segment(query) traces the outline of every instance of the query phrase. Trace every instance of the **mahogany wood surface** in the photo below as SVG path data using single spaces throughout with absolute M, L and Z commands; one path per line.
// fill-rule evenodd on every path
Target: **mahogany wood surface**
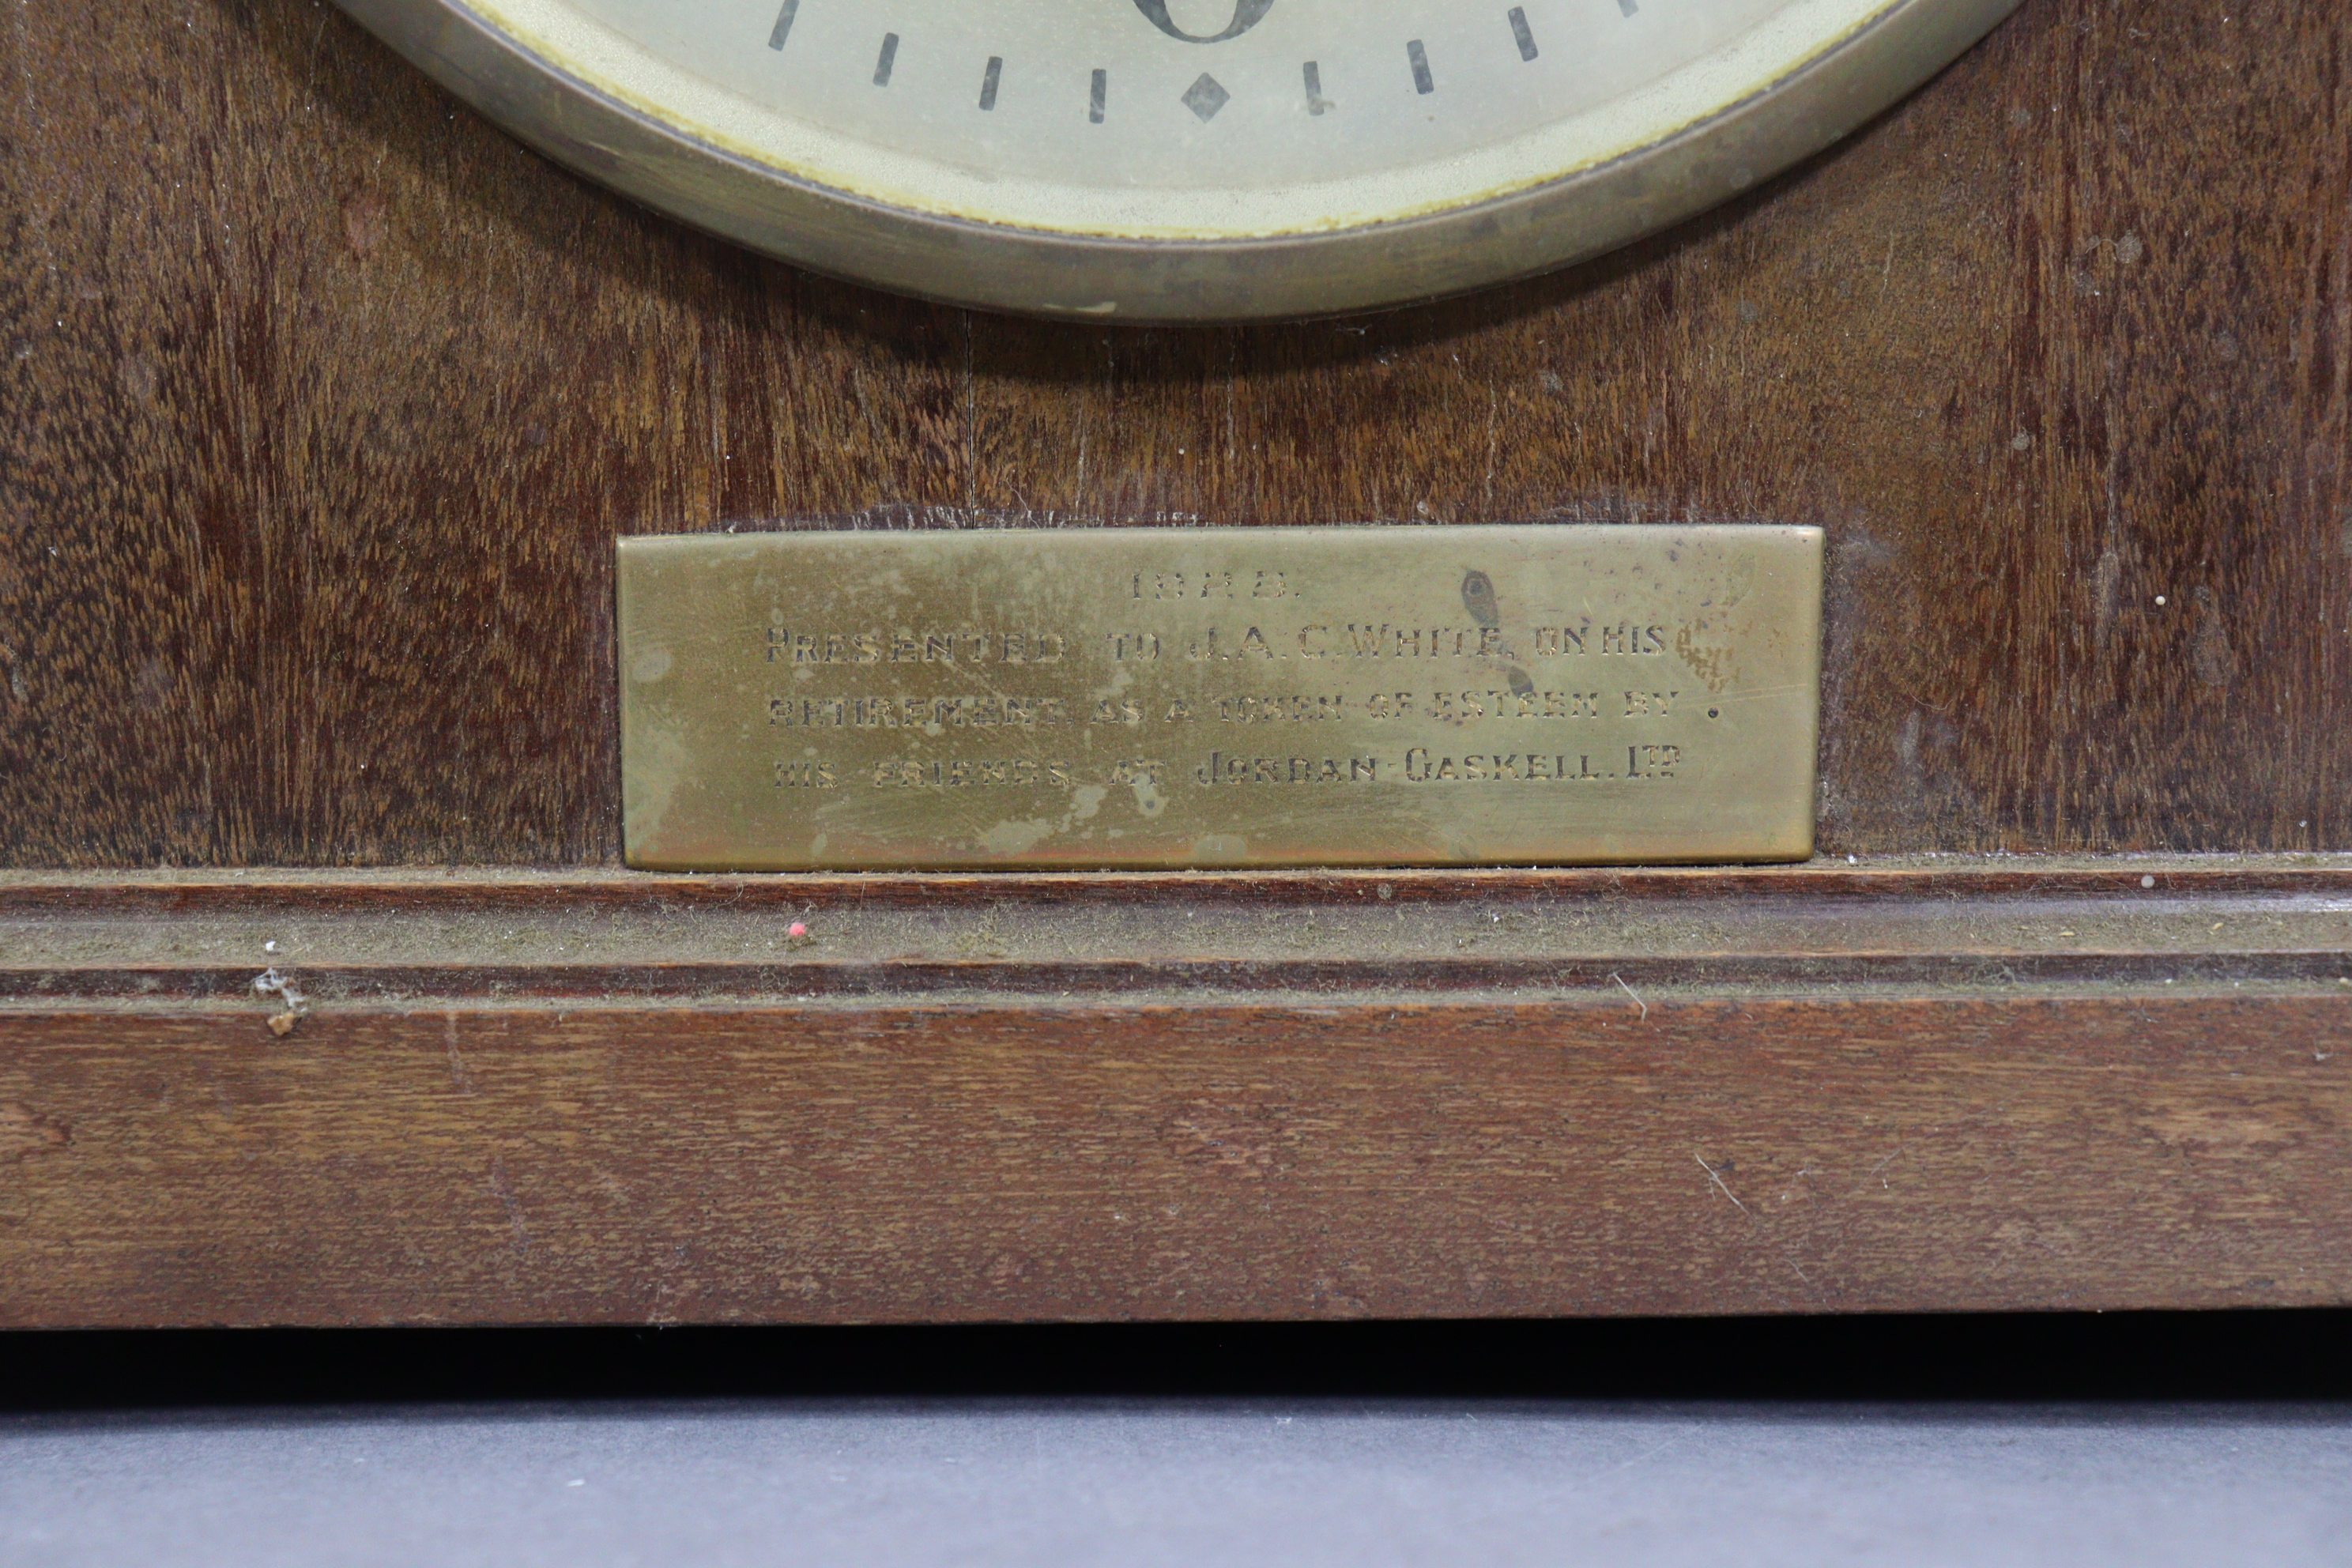
M 1976 998 L 1658 1002 L 1643 1016 L 1615 1004 L 864 1009 L 842 1016 L 792 1007 L 332 1013 L 272 1041 L 251 1016 L 58 1015 L 31 1038 L 0 1020 L 0 1324 L 889 1320 L 1659 1312 L 2313 1304 L 2352 1297 L 2345 1083 L 2352 1013 L 2331 1000 L 2255 1003 L 2207 995 L 2001 1005 Z
M 1481 1315 L 2317 1304 L 2352 1297 L 2352 862 L 2225 859 L 2020 868 L 2002 862 L 1746 871 L 1231 874 L 1192 879 L 1183 901 L 1141 898 L 1118 877 L 758 879 L 354 872 L 0 878 L 0 1326 Z
M 2112 858 L 2026 867 L 1997 860 L 1791 868 L 773 876 L 425 871 L 0 875 L 0 1013 L 119 1003 L 281 1007 L 252 988 L 263 969 L 289 977 L 317 1007 L 684 1000 L 908 1001 L 1350 997 L 1370 1003 L 1418 994 L 1543 999 L 1600 992 L 1639 1009 L 1641 994 L 1980 990 L 1992 994 L 2162 994 L 2178 985 L 2332 993 L 2352 985 L 2352 857 Z
M 2352 499 L 2345 469 L 2352 347 L 2352 102 L 2346 5 L 2032 0 L 1982 47 L 1849 144 L 1717 214 L 1599 264 L 1464 300 L 1353 321 L 1239 330 L 1139 331 L 1044 325 L 891 299 L 751 258 L 644 212 L 545 163 L 451 100 L 328 6 L 299 0 L 194 0 L 175 8 L 21 5 L 0 48 L 0 860 L 22 866 L 611 862 L 617 850 L 609 572 L 614 535 L 830 518 L 909 526 L 1192 520 L 1222 524 L 1538 518 L 1822 521 L 1832 534 L 1821 844 L 1831 854 L 1990 849 L 2294 849 L 2352 845 Z
M 2032 0 L 1984 46 L 1849 143 L 1718 213 L 1600 263 L 1477 296 L 1345 321 L 1181 331 L 1049 326 L 893 299 L 751 258 L 633 207 L 525 153 L 319 3 L 193 0 L 178 8 L 18 6 L 0 52 L 0 1325 L 1280 1316 L 2287 1304 L 2352 1300 L 2352 1004 L 2343 850 L 2352 847 L 2352 6 Z M 1823 523 L 1831 540 L 1820 864 L 1780 870 L 729 879 L 635 877 L 618 862 L 610 564 L 617 533 L 779 525 L 1462 522 L 1546 518 Z

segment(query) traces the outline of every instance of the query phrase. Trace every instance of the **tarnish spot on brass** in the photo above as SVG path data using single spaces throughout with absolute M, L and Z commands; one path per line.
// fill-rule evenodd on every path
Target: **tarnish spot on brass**
M 631 865 L 708 871 L 855 868 L 1486 864 L 1795 859 L 1811 851 L 1822 541 L 1811 527 L 1526 526 L 803 532 L 625 539 L 619 560 L 625 840 Z
M 1045 819 L 1002 822 L 977 837 L 977 843 L 989 856 L 1017 860 L 1055 833 L 1055 824 Z
M 1714 622 L 1703 620 L 1688 624 L 1677 630 L 1675 651 L 1706 685 L 1710 692 L 1720 693 L 1736 682 L 1735 647 L 1717 630 Z

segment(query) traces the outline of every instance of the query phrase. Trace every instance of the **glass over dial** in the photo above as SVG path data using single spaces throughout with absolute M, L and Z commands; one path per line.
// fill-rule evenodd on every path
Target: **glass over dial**
M 1721 198 L 1823 144 L 1910 87 L 1991 25 L 2011 0 L 344 0 L 362 18 L 526 138 L 632 194 L 763 249 L 919 293 L 1055 313 L 1169 319 L 1338 310 L 1454 289 L 1588 255 Z

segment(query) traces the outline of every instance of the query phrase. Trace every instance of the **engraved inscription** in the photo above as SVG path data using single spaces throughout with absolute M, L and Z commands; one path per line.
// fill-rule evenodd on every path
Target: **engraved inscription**
M 1335 758 L 1244 756 L 1212 751 L 1208 761 L 1195 770 L 1195 778 L 1203 784 L 1368 784 L 1380 782 L 1381 763 L 1378 755 Z
M 1066 700 L 1057 697 L 987 694 L 976 696 L 875 696 L 824 697 L 773 696 L 768 701 L 769 723 L 782 728 L 932 729 L 942 726 L 971 727 L 1057 725 L 1072 721 Z
M 626 542 L 622 559 L 624 720 L 625 802 L 631 863 L 744 868 L 835 865 L 1375 863 L 1791 857 L 1810 843 L 1818 651 L 1819 534 L 1812 530 L 1628 526 L 769 535 Z M 724 784 L 745 763 L 758 767 L 757 795 Z
M 953 788 L 1005 785 L 1066 787 L 1073 782 L 1069 764 L 1059 761 L 1027 758 L 957 758 L 946 760 L 886 759 L 872 765 L 872 783 L 879 788 Z
M 1063 660 L 1068 640 L 1060 633 L 1023 630 L 999 631 L 957 630 L 797 630 L 776 622 L 765 629 L 765 662 L 801 665 L 946 663 L 1051 664 Z

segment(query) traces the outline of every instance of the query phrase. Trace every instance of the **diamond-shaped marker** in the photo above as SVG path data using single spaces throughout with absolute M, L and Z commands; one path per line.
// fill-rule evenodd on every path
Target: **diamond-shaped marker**
M 1182 96 L 1181 100 L 1202 121 L 1206 122 L 1213 119 L 1229 100 L 1231 95 L 1212 76 L 1204 72 L 1191 86 Z

